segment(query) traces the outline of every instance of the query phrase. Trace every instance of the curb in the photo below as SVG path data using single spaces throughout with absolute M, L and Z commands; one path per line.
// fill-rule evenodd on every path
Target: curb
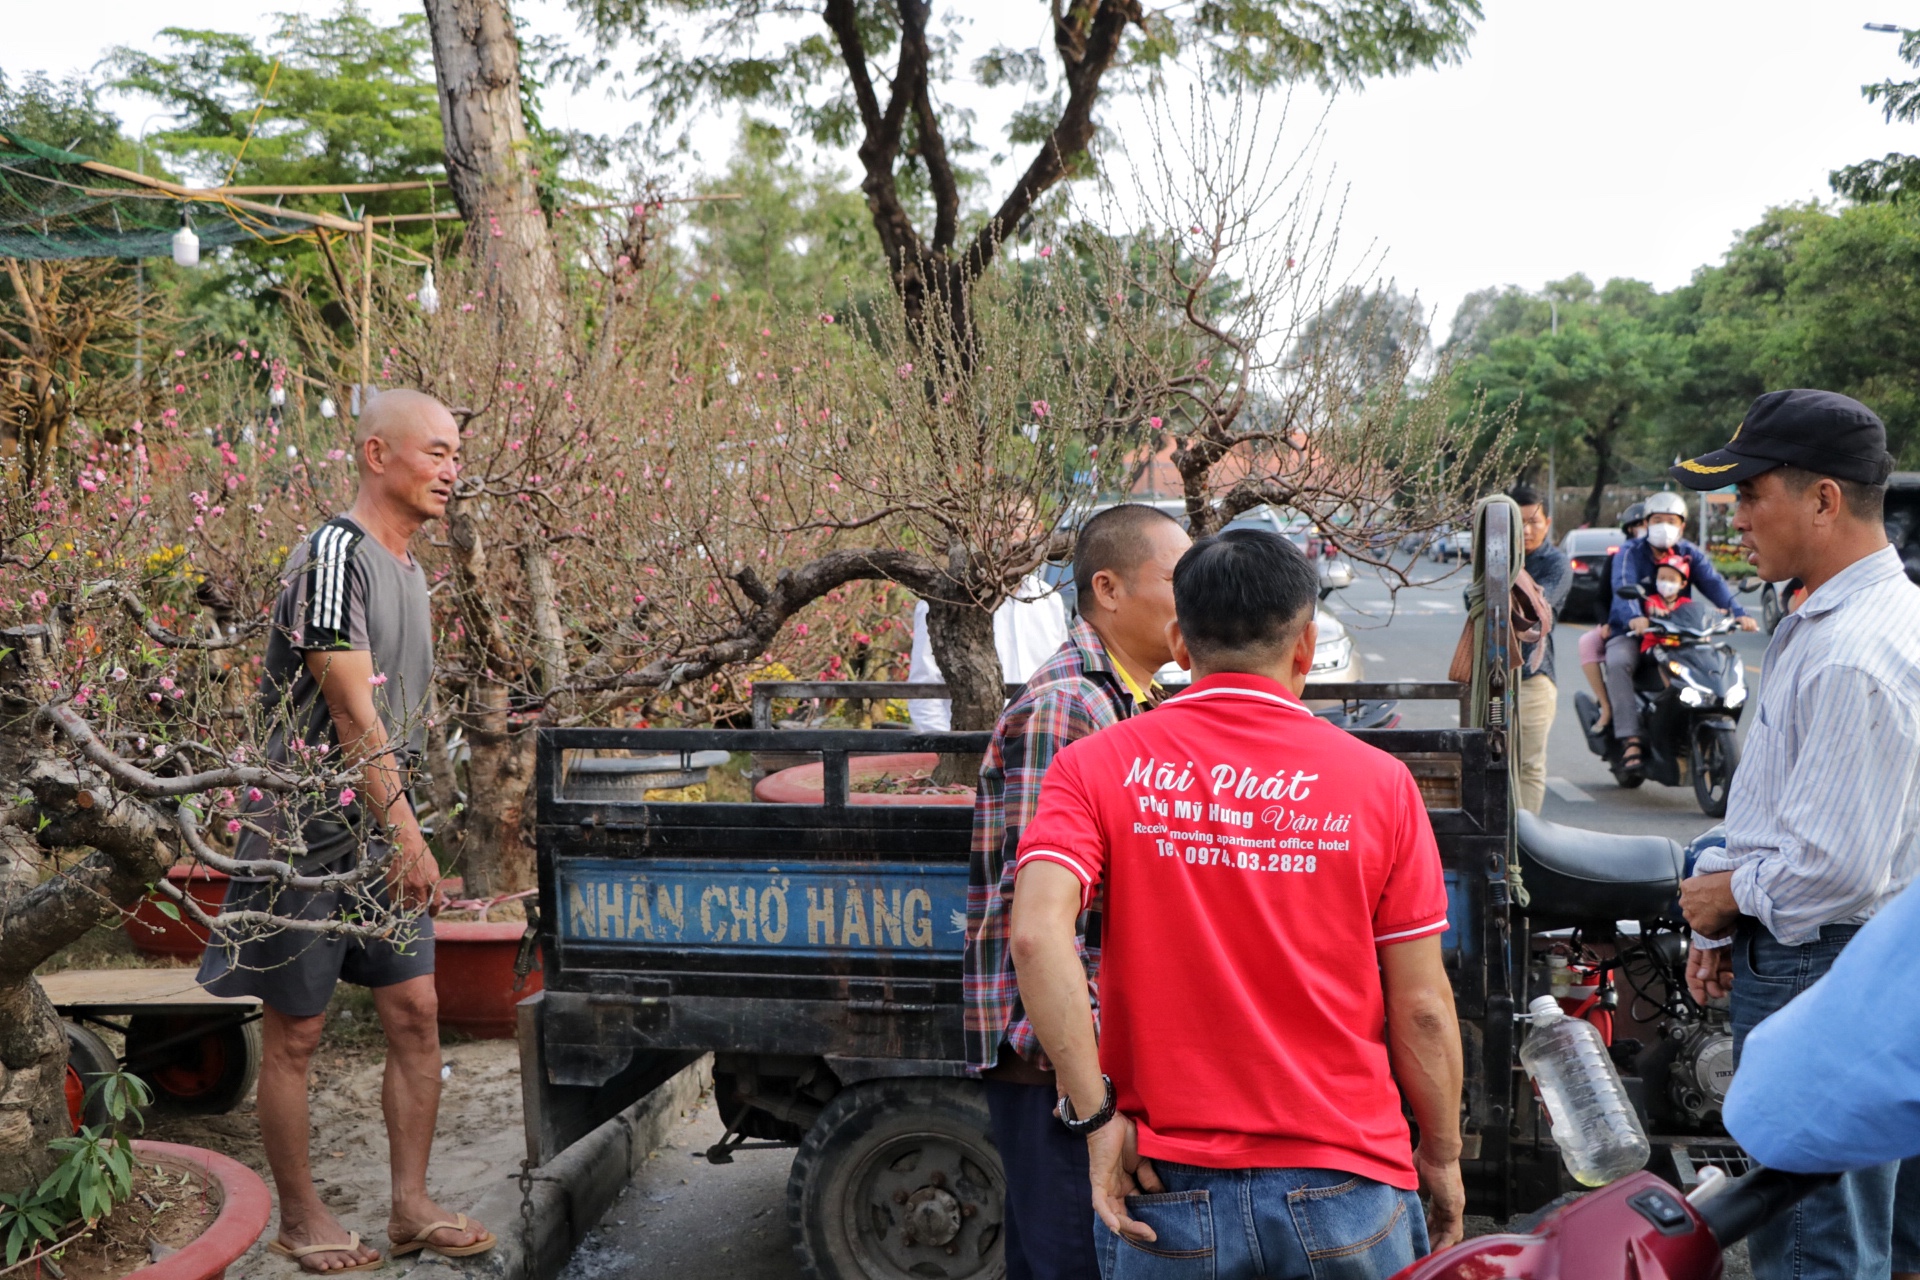
M 520 1186 L 512 1179 L 483 1196 L 470 1215 L 490 1225 L 500 1242 L 488 1253 L 465 1259 L 432 1259 L 440 1268 L 425 1275 L 454 1275 L 481 1280 L 552 1280 L 655 1150 L 666 1142 L 670 1125 L 698 1102 L 701 1092 L 711 1086 L 711 1055 L 694 1063 L 534 1171 L 531 1195 L 533 1241 L 529 1252 L 522 1226 Z

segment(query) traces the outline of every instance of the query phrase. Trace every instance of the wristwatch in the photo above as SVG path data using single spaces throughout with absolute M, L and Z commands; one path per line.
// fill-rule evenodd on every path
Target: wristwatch
M 1116 1113 L 1116 1095 L 1113 1083 L 1108 1075 L 1102 1074 L 1101 1078 L 1105 1093 L 1103 1104 L 1095 1114 L 1084 1119 L 1078 1119 L 1074 1117 L 1070 1099 L 1064 1094 L 1059 1098 L 1055 1110 L 1055 1115 L 1066 1129 L 1075 1136 L 1085 1137 L 1097 1131 L 1110 1121 Z

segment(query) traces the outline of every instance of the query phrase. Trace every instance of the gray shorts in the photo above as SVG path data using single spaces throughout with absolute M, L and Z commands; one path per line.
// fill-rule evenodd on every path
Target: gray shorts
M 279 1013 L 291 1017 L 312 1017 L 324 1012 L 339 980 L 376 989 L 434 973 L 434 938 L 432 918 L 422 911 L 402 924 L 395 939 L 342 938 L 285 928 L 232 945 L 209 944 L 199 969 L 199 982 L 212 993 L 224 996 L 255 996 Z M 336 917 L 355 906 L 351 893 L 345 890 L 310 891 L 279 888 L 273 882 L 232 880 L 228 886 L 223 910 L 270 910 L 282 916 L 310 920 Z M 383 905 L 387 902 L 385 886 L 375 891 Z

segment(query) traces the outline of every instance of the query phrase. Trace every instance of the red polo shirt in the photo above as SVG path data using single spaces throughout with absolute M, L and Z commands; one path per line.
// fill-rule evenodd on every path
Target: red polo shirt
M 1447 902 L 1438 852 L 1418 789 L 1403 763 L 1312 716 L 1281 684 L 1246 673 L 1209 676 L 1149 714 L 1118 723 L 1065 748 L 1045 777 L 1037 816 L 1022 834 L 1018 862 L 1055 861 L 1081 878 L 1085 900 L 1105 885 L 1100 1063 L 1114 1081 L 1120 1109 L 1137 1120 L 1141 1154 L 1209 1168 L 1327 1168 L 1413 1190 L 1410 1137 L 1389 1063 L 1377 948 L 1445 930 Z

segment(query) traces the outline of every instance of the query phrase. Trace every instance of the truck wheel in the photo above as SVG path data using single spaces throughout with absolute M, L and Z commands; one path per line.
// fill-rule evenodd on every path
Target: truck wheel
M 209 1024 L 206 1019 L 192 1016 L 142 1015 L 131 1018 L 126 1038 L 128 1068 L 153 1087 L 157 1100 L 183 1111 L 202 1114 L 225 1113 L 240 1105 L 255 1084 L 262 1055 L 262 1032 L 258 1021 Z M 197 1026 L 206 1028 L 201 1035 L 192 1035 Z
M 861 1083 L 839 1092 L 808 1132 L 795 1157 L 788 1182 L 787 1212 L 802 1273 L 812 1280 L 995 1280 L 1006 1274 L 1002 1236 L 1004 1175 L 999 1155 L 992 1144 L 984 1089 L 972 1081 L 905 1077 Z
M 119 1071 L 119 1061 L 102 1039 L 88 1028 L 66 1020 L 63 1024 L 67 1036 L 69 1051 L 65 1080 L 65 1091 L 69 1114 L 76 1132 L 83 1125 L 99 1128 L 108 1126 L 111 1120 L 104 1097 L 99 1092 L 88 1098 L 87 1092 L 101 1075 Z
M 1731 782 L 1739 761 L 1739 749 L 1734 729 L 1730 726 L 1710 724 L 1697 728 L 1691 751 L 1690 769 L 1697 801 L 1704 815 L 1714 818 L 1725 817 Z

